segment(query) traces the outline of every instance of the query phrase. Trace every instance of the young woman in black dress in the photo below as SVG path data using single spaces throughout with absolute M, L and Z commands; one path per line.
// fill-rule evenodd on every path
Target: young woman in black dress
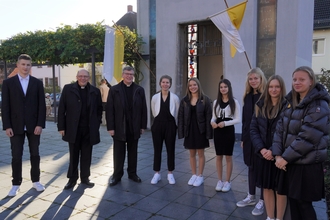
M 285 85 L 283 79 L 278 75 L 272 75 L 269 79 L 266 85 L 266 91 L 261 96 L 258 102 L 256 103 L 255 112 L 252 119 L 250 129 L 252 144 L 257 155 L 256 178 L 256 186 L 263 189 L 264 201 L 267 214 L 267 220 L 283 219 L 287 202 L 287 198 L 284 194 L 286 193 L 281 186 L 277 184 L 277 180 L 278 176 L 283 175 L 283 170 L 278 169 L 275 165 L 274 159 L 271 148 L 274 134 L 277 122 L 280 118 L 280 114 L 284 103 L 284 98 L 286 94 Z M 276 209 L 276 216 L 274 215 Z
M 184 147 L 189 150 L 190 158 L 189 156 L 192 173 L 192 177 L 188 180 L 188 185 L 199 186 L 204 182 L 203 172 L 205 164 L 205 160 L 204 149 L 209 147 L 209 139 L 212 139 L 213 133 L 212 128 L 210 122 L 212 115 L 212 104 L 210 99 L 203 93 L 200 82 L 197 78 L 189 78 L 187 85 L 186 96 L 181 100 L 179 109 L 178 122 L 178 138 L 184 138 Z M 197 165 L 196 154 L 198 154 L 198 173 L 196 167 Z
M 244 103 L 242 113 L 242 127 L 241 146 L 243 150 L 244 163 L 248 166 L 248 182 L 249 190 L 248 194 L 246 198 L 236 203 L 238 207 L 252 206 L 256 204 L 255 208 L 251 211 L 253 215 L 259 215 L 263 214 L 264 210 L 263 199 L 263 190 L 261 190 L 259 202 L 257 204 L 255 196 L 256 192 L 255 171 L 255 160 L 256 156 L 253 149 L 250 137 L 250 125 L 253 113 L 254 113 L 255 104 L 264 90 L 266 85 L 267 81 L 261 69 L 257 67 L 252 69 L 248 73 L 245 87 L 245 91 L 243 99 Z
M 218 176 L 218 181 L 216 187 L 216 191 L 228 192 L 231 188 L 231 184 L 230 180 L 232 172 L 233 166 L 232 156 L 235 140 L 235 129 L 234 124 L 241 123 L 240 112 L 240 106 L 237 100 L 235 98 L 234 100 L 231 84 L 228 79 L 224 79 L 219 82 L 219 85 L 217 99 L 213 103 L 213 113 L 211 121 L 211 125 L 214 130 L 214 144 L 216 152 L 216 165 Z M 224 154 L 226 159 L 226 181 L 222 182 L 222 174 L 223 166 L 222 162 Z

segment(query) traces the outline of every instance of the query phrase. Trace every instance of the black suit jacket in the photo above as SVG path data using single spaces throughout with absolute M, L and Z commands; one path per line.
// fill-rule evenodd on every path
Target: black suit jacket
M 62 91 L 58 111 L 58 131 L 64 130 L 65 134 L 61 139 L 70 143 L 75 143 L 81 112 L 82 105 L 80 96 L 79 89 L 77 82 L 76 83 L 70 84 L 65 85 Z M 89 84 L 85 87 L 88 91 L 87 106 L 89 110 L 89 124 L 90 144 L 94 145 L 100 142 L 100 135 L 99 130 L 101 122 L 103 108 L 102 103 L 101 94 L 99 89 Z
M 45 98 L 43 84 L 43 82 L 32 76 L 30 77 L 27 89 L 26 95 L 24 94 L 18 75 L 17 75 L 3 81 L 2 90 L 2 115 L 3 131 L 9 128 L 13 129 L 14 134 L 23 134 L 25 125 L 27 133 L 33 133 L 36 126 L 41 126 L 39 127 L 45 128 L 46 113 Z
M 125 92 L 123 88 L 125 86 L 122 80 L 121 82 L 111 88 L 107 99 L 106 112 L 107 130 L 115 130 L 114 139 L 122 141 L 126 141 L 126 129 L 125 102 Z M 135 140 L 140 138 L 141 133 L 141 129 L 147 129 L 147 109 L 145 93 L 143 87 L 138 85 L 133 82 L 131 86 L 133 87 L 133 100 L 132 107 L 133 109 L 132 114 L 133 123 L 133 139 Z

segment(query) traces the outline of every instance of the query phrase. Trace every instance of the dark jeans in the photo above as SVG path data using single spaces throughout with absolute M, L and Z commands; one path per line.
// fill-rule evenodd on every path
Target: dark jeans
M 124 173 L 123 169 L 126 155 L 126 149 L 127 147 L 128 159 L 128 165 L 127 170 L 128 176 L 132 176 L 136 175 L 137 165 L 137 155 L 138 139 L 134 140 L 121 141 L 119 140 L 113 139 L 114 143 L 113 152 L 114 170 L 112 178 L 116 179 L 121 179 Z
M 79 157 L 80 159 L 80 179 L 82 180 L 86 180 L 89 178 L 90 174 L 90 169 L 92 157 L 92 146 L 90 143 L 89 127 L 79 127 L 78 129 L 76 138 L 75 143 L 69 143 L 70 157 L 70 161 L 67 176 L 70 180 L 75 181 L 79 178 L 78 171 Z
M 21 185 L 22 181 L 22 162 L 23 148 L 25 139 L 25 135 L 27 137 L 28 141 L 30 156 L 30 161 L 31 165 L 30 174 L 32 182 L 39 182 L 40 178 L 40 157 L 39 153 L 40 135 L 36 135 L 25 132 L 24 134 L 16 134 L 12 137 L 10 139 L 11 144 L 12 160 L 12 177 L 13 175 L 12 184 L 15 185 Z

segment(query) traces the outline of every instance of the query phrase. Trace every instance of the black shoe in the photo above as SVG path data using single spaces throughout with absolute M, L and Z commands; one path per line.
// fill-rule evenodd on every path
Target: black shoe
M 128 177 L 130 179 L 134 181 L 135 182 L 140 183 L 143 181 L 136 175 L 132 175 Z
M 64 189 L 69 189 L 73 188 L 76 184 L 76 181 L 69 180 L 67 184 L 65 185 Z
M 81 183 L 86 185 L 90 187 L 94 187 L 95 184 L 88 179 L 84 180 L 82 180 Z
M 114 186 L 118 184 L 121 180 L 122 179 L 111 178 L 109 186 Z

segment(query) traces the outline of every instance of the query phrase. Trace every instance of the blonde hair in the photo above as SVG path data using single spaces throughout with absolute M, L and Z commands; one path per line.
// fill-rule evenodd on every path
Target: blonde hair
M 313 89 L 316 86 L 317 80 L 314 72 L 310 67 L 306 66 L 303 66 L 296 68 L 292 74 L 292 78 L 294 74 L 295 73 L 299 71 L 303 71 L 307 73 L 309 77 L 312 81 L 312 83 L 310 87 L 309 91 Z M 299 104 L 300 94 L 295 91 L 292 83 L 292 104 L 293 110 Z
M 267 81 L 265 76 L 262 70 L 258 67 L 252 69 L 247 73 L 247 77 L 245 85 L 245 91 L 243 97 L 243 101 L 245 97 L 245 96 L 253 91 L 253 88 L 250 86 L 249 81 L 249 77 L 251 74 L 255 74 L 260 77 L 260 84 L 257 90 L 259 93 L 263 93 L 266 87 L 266 83 Z
M 286 90 L 284 81 L 282 77 L 278 75 L 272 75 L 267 82 L 265 91 L 262 94 L 259 100 L 264 100 L 263 106 L 261 106 L 261 108 L 257 105 L 255 105 L 255 113 L 257 118 L 260 114 L 263 117 L 271 119 L 271 118 L 275 118 L 281 110 L 282 101 L 283 101 L 286 94 Z M 270 83 L 274 80 L 277 80 L 279 83 L 281 91 L 280 94 L 278 101 L 274 107 L 272 101 L 268 91 Z

